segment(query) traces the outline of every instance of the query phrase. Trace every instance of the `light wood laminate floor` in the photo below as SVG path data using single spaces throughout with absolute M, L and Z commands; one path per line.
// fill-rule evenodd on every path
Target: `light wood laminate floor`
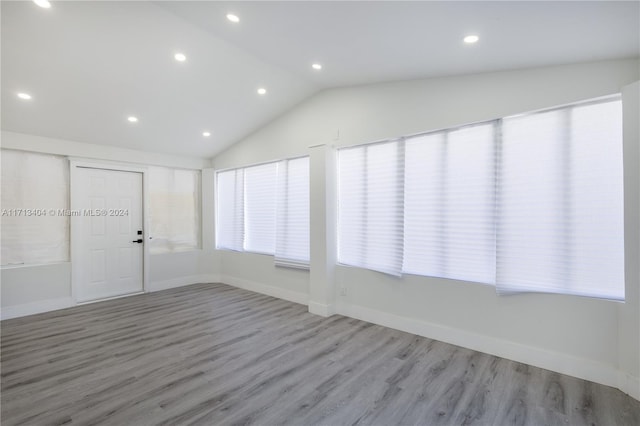
M 615 389 L 365 322 L 340 316 L 325 318 L 309 314 L 304 306 L 220 284 L 200 284 L 186 287 L 103 302 L 2 322 L 1 425 L 105 424 L 112 425 L 252 424 L 267 425 L 406 425 L 640 425 L 640 403 Z

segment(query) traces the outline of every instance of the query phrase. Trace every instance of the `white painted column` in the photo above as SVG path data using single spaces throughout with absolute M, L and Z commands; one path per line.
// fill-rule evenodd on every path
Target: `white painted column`
M 310 271 L 309 294 L 309 312 L 323 316 L 332 316 L 335 312 L 335 291 L 336 233 L 337 188 L 336 183 L 336 153 L 334 148 L 328 145 L 318 145 L 310 147 Z
M 618 350 L 618 361 L 619 375 L 618 386 L 621 390 L 635 398 L 640 400 L 640 218 L 640 130 L 638 119 L 640 112 L 640 81 L 623 88 L 622 93 L 623 97 L 624 179 L 624 201 L 625 253 L 625 303 L 619 305 Z

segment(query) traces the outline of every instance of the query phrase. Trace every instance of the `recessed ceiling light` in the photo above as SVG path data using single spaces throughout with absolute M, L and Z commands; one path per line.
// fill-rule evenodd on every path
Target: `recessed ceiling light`
M 320 70 L 322 69 L 322 65 L 318 63 L 314 63 L 313 65 L 312 63 L 312 68 L 316 70 Z
M 464 37 L 463 41 L 468 44 L 472 44 L 477 42 L 479 41 L 479 37 L 476 35 L 469 35 L 465 37 Z
M 34 3 L 40 7 L 43 8 L 50 8 L 51 6 L 50 2 L 47 0 L 34 0 Z
M 268 92 L 267 91 L 265 88 L 258 88 L 257 91 L 258 94 L 260 95 L 264 95 Z
M 32 97 L 30 94 L 24 93 L 19 93 L 17 94 L 18 98 L 25 100 L 29 100 L 33 98 Z
M 129 116 L 127 119 L 129 122 L 134 123 L 138 122 L 138 118 L 134 116 Z
M 234 23 L 238 23 L 240 20 L 238 16 L 234 14 L 228 13 L 226 16 L 228 20 Z
M 186 56 L 182 53 L 176 53 L 174 56 L 175 60 L 180 62 L 184 62 L 186 60 Z
M 203 137 L 207 137 L 211 136 L 211 133 L 207 131 L 204 131 L 202 134 Z

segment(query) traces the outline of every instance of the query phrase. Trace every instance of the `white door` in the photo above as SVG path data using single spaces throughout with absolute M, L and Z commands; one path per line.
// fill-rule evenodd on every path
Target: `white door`
M 140 292 L 143 290 L 143 244 L 142 173 L 78 167 L 74 198 L 78 200 L 77 209 L 73 212 L 77 215 L 79 235 L 74 240 L 78 246 L 79 265 L 75 265 L 79 281 L 76 285 L 76 299 L 80 302 L 89 301 Z

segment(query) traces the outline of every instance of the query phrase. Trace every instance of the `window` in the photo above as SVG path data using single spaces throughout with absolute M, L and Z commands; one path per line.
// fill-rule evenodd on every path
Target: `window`
M 217 249 L 224 249 L 274 255 L 276 264 L 282 266 L 307 268 L 309 263 L 309 157 L 302 157 L 238 169 L 217 172 L 217 195 L 216 202 L 217 210 L 216 245 Z
M 246 168 L 244 172 L 244 206 L 245 210 L 244 219 L 244 250 L 257 253 L 270 254 L 275 254 L 276 214 L 276 195 L 278 168 L 278 163 L 270 163 Z
M 216 187 L 217 191 L 216 204 L 217 217 L 216 228 L 216 247 L 220 249 L 225 249 L 237 251 L 242 251 L 244 246 L 244 169 L 237 169 L 217 173 L 217 183 Z
M 400 276 L 402 269 L 403 247 L 403 195 L 404 145 L 401 140 L 342 149 L 338 153 L 339 195 L 338 238 L 338 262 Z
M 54 263 L 69 261 L 69 216 L 63 213 L 69 210 L 69 169 L 68 162 L 64 157 L 11 150 L 2 150 L 1 189 L 2 216 L 1 255 L 3 265 Z
M 408 273 L 494 284 L 495 280 L 495 198 L 494 181 L 495 177 L 494 132 L 494 122 L 407 138 L 406 143 L 404 222 L 404 261 L 403 272 Z
M 624 300 L 624 252 L 621 100 L 609 98 L 551 110 L 409 137 L 401 140 L 341 149 L 338 155 L 339 190 L 338 211 L 338 262 L 396 275 L 407 273 L 495 284 L 500 294 L 529 291 L 561 293 Z
M 622 106 L 620 100 L 579 105 L 504 119 L 501 150 L 500 175 L 498 180 L 497 287 L 499 292 L 526 291 L 539 291 L 589 296 L 624 300 L 624 252 L 622 138 Z
M 159 253 L 195 249 L 199 247 L 200 224 L 199 205 L 199 187 L 200 175 L 199 171 L 173 169 L 158 167 L 149 167 L 149 189 L 151 237 L 150 248 L 150 253 Z
M 309 224 L 310 220 L 309 203 L 309 157 L 303 157 L 280 162 L 278 170 L 277 209 L 276 240 L 275 263 L 283 266 L 303 268 L 308 267 L 310 256 Z

